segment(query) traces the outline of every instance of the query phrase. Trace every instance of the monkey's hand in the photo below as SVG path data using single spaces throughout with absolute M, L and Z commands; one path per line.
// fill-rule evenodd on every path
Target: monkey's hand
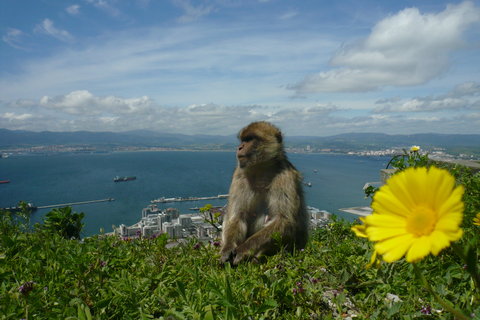
M 241 262 L 245 260 L 248 260 L 253 257 L 253 250 L 247 246 L 242 244 L 243 245 L 238 246 L 235 251 L 235 255 L 233 261 L 233 265 L 237 265 Z
M 221 250 L 221 254 L 220 261 L 223 265 L 224 264 L 228 262 L 232 263 L 236 255 L 236 250 L 233 248 L 227 249 L 229 248 L 225 248 Z

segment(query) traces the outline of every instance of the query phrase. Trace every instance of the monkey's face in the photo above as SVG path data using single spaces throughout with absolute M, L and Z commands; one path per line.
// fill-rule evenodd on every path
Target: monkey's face
M 250 167 L 254 165 L 265 163 L 282 155 L 283 150 L 282 135 L 279 129 L 267 122 L 254 122 L 241 130 L 238 136 L 240 140 L 240 144 L 237 150 L 237 155 L 238 163 L 240 168 Z
M 240 168 L 244 168 L 253 164 L 256 163 L 256 157 L 258 153 L 257 149 L 258 147 L 258 137 L 252 135 L 246 136 L 242 138 L 240 144 L 237 149 L 237 157 Z

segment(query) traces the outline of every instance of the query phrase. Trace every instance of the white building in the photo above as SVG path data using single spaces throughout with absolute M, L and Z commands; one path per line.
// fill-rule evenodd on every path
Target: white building
M 175 238 L 175 230 L 173 224 L 174 223 L 168 222 L 164 222 L 162 225 L 162 229 L 164 233 L 166 233 L 169 237 L 170 238 Z
M 179 224 L 183 227 L 186 228 L 191 226 L 192 225 L 192 221 L 191 217 L 187 216 L 180 216 L 178 219 Z

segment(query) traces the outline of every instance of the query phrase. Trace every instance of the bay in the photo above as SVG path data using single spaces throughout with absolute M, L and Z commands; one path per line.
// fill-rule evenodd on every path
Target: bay
M 85 212 L 83 236 L 88 236 L 99 233 L 101 227 L 107 232 L 112 231 L 112 225 L 126 224 L 131 225 L 140 219 L 142 209 L 148 205 L 151 200 L 161 197 L 187 197 L 212 196 L 228 193 L 231 177 L 236 163 L 234 152 L 203 152 L 173 151 L 171 152 L 130 152 L 87 154 L 56 154 L 28 156 L 13 156 L 0 160 L 0 180 L 8 179 L 12 183 L 0 184 L 0 207 L 8 207 L 16 205 L 20 201 L 27 201 L 39 206 L 111 198 L 116 201 L 72 206 L 75 212 Z M 303 175 L 305 182 L 310 182 L 313 186 L 304 188 L 307 205 L 326 210 L 344 219 L 351 220 L 357 217 L 337 210 L 346 207 L 368 205 L 370 200 L 365 199 L 362 188 L 366 182 L 379 181 L 379 170 L 384 168 L 390 158 L 384 157 L 367 157 L 333 154 L 289 154 L 289 159 Z M 226 200 L 213 200 L 159 204 L 160 208 L 175 207 L 182 213 L 191 213 L 190 208 L 203 206 L 208 203 L 215 205 L 224 205 Z M 50 209 L 41 209 L 32 214 L 32 223 L 41 222 L 44 216 Z M 125 182 L 113 182 L 114 176 L 137 176 L 136 180 Z

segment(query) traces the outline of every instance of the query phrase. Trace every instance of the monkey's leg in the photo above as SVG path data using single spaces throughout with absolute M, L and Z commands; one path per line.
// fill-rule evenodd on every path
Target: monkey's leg
M 236 253 L 233 264 L 236 265 L 243 260 L 253 257 L 258 257 L 263 254 L 268 253 L 272 253 L 279 249 L 285 242 L 287 244 L 292 242 L 293 227 L 277 219 L 272 221 L 263 228 L 251 236 L 236 248 Z

